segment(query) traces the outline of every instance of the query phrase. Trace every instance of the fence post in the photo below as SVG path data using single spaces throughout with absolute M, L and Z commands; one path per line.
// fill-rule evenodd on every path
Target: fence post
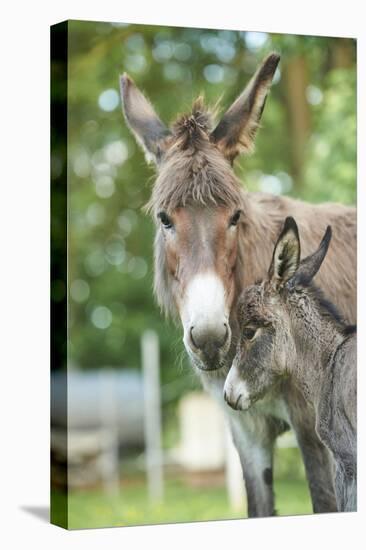
M 116 371 L 111 369 L 101 369 L 99 374 L 100 376 L 100 409 L 101 423 L 102 427 L 100 432 L 101 452 L 101 456 L 99 462 L 103 481 L 104 491 L 112 495 L 118 495 L 120 489 L 119 485 L 120 481 L 119 469 L 118 430 L 118 405 L 116 395 Z
M 144 394 L 144 424 L 145 446 L 146 467 L 148 490 L 150 501 L 157 502 L 163 499 L 164 484 L 163 479 L 163 461 L 162 444 L 160 378 L 159 351 L 159 342 L 157 332 L 148 330 L 143 333 L 141 341 Z

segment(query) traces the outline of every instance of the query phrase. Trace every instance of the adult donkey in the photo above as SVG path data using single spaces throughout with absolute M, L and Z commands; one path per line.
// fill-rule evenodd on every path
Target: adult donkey
M 149 160 L 156 164 L 157 176 L 148 207 L 156 224 L 155 252 L 155 294 L 163 310 L 172 317 L 180 317 L 184 332 L 184 344 L 193 365 L 206 389 L 220 400 L 228 415 L 235 445 L 239 453 L 247 491 L 249 517 L 274 515 L 274 502 L 272 482 L 273 449 L 276 437 L 291 425 L 295 430 L 304 461 L 315 513 L 336 511 L 329 454 L 316 435 L 314 413 L 295 389 L 289 386 L 272 393 L 245 412 L 232 410 L 223 402 L 223 385 L 234 355 L 237 332 L 235 305 L 238 295 L 244 287 L 265 276 L 275 242 L 284 217 L 291 215 L 296 218 L 301 232 L 304 255 L 315 249 L 327 225 L 333 226 L 334 236 L 324 267 L 318 277 L 319 283 L 350 322 L 355 320 L 356 298 L 356 225 L 354 208 L 334 204 L 312 205 L 284 197 L 246 192 L 233 172 L 232 165 L 237 154 L 250 152 L 279 57 L 272 53 L 263 62 L 246 88 L 214 127 L 212 116 L 200 98 L 194 104 L 191 114 L 180 117 L 170 129 L 163 124 L 146 98 L 127 75 L 121 76 L 121 94 L 126 121 Z

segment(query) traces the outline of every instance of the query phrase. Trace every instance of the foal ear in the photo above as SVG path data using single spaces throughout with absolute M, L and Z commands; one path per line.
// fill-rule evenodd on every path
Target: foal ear
M 317 251 L 302 260 L 296 273 L 291 284 L 293 287 L 300 283 L 305 284 L 310 283 L 315 276 L 319 270 L 324 260 L 328 250 L 332 235 L 331 226 L 328 226 Z
M 264 108 L 267 95 L 276 69 L 280 59 L 279 55 L 275 53 L 271 53 L 262 63 L 253 77 L 242 93 L 226 112 L 216 128 L 211 135 L 211 139 L 219 148 L 227 159 L 232 162 L 239 152 L 250 153 L 254 147 L 254 140 L 261 116 Z
M 126 122 L 134 135 L 137 141 L 143 148 L 147 162 L 153 161 L 158 164 L 166 145 L 163 140 L 171 133 L 157 115 L 152 106 L 148 100 L 137 87 L 131 78 L 125 73 L 120 78 L 120 87 L 123 110 Z
M 277 242 L 274 249 L 272 260 L 268 273 L 269 279 L 279 285 L 287 282 L 295 273 L 298 268 L 300 260 L 300 243 L 298 229 L 296 222 L 293 217 L 287 217 L 282 231 L 278 238 Z

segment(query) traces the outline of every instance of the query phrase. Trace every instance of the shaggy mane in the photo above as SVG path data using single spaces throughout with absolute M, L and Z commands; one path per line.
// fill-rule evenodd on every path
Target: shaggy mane
M 309 281 L 306 276 L 302 276 L 296 286 L 301 286 L 309 291 L 310 296 L 314 299 L 318 307 L 320 313 L 323 318 L 332 320 L 334 324 L 342 334 L 346 336 L 355 333 L 357 330 L 357 326 L 348 324 L 347 322 L 333 302 L 328 299 L 321 288 L 316 285 L 313 281 Z
M 312 291 L 320 307 L 320 310 L 323 316 L 332 319 L 334 322 L 345 336 L 355 333 L 357 329 L 356 325 L 352 325 L 348 324 L 337 308 L 333 302 L 326 298 L 324 292 L 318 287 L 312 284 Z
M 145 208 L 149 212 L 155 214 L 160 210 L 171 212 L 176 208 L 190 205 L 239 207 L 242 203 L 242 185 L 236 177 L 229 163 L 210 140 L 211 131 L 214 125 L 214 113 L 205 106 L 201 96 L 194 103 L 190 114 L 181 115 L 172 126 L 169 146 L 166 152 L 153 188 L 151 198 Z

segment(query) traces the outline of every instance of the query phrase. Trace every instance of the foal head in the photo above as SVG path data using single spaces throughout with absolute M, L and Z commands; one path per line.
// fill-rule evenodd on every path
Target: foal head
M 294 219 L 288 217 L 275 246 L 267 280 L 251 286 L 243 291 L 238 304 L 238 314 L 240 329 L 240 335 L 237 346 L 237 352 L 225 383 L 224 394 L 225 399 L 232 408 L 245 410 L 293 370 L 304 354 L 321 338 L 321 328 L 320 319 L 324 316 L 333 316 L 319 290 L 311 283 L 326 256 L 331 236 L 331 227 L 328 227 L 317 251 L 300 262 L 300 243 L 298 229 Z
M 239 263 L 239 230 L 245 223 L 245 203 L 240 184 L 231 167 L 237 153 L 250 151 L 273 76 L 280 57 L 272 53 L 264 61 L 244 91 L 215 126 L 212 115 L 205 107 L 201 98 L 196 101 L 190 114 L 181 117 L 168 129 L 157 116 L 152 106 L 126 74 L 121 79 L 121 89 L 124 112 L 127 123 L 145 152 L 147 159 L 156 165 L 157 175 L 148 207 L 156 224 L 155 253 L 155 293 L 159 303 L 166 313 L 180 317 L 184 331 L 184 344 L 194 364 L 202 370 L 215 370 L 223 365 L 231 345 L 230 315 L 236 294 Z

